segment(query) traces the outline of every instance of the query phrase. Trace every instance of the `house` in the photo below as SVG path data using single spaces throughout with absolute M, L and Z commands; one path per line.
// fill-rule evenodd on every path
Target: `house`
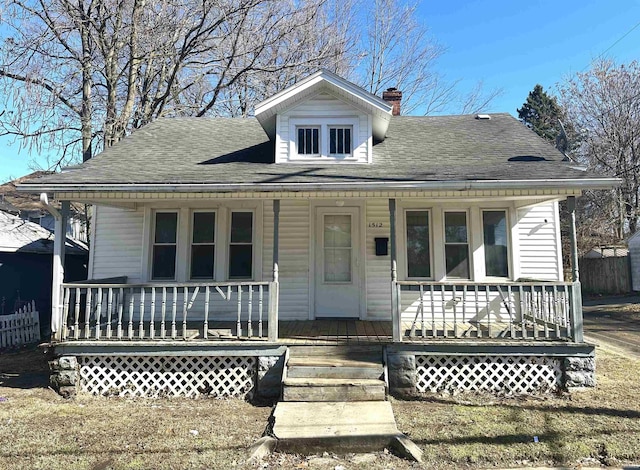
M 50 335 L 51 311 L 52 277 L 54 234 L 40 225 L 4 211 L 0 211 L 0 315 L 12 313 L 22 307 L 24 303 L 34 301 L 40 316 L 41 336 Z M 88 245 L 67 236 L 65 251 L 65 279 L 71 282 L 86 279 L 88 259 Z
M 257 105 L 254 118 L 173 118 L 154 121 L 75 169 L 25 182 L 20 189 L 60 201 L 94 205 L 88 283 L 62 283 L 59 255 L 56 263 L 53 318 L 54 350 L 59 357 L 54 382 L 67 392 L 79 389 L 89 393 L 214 395 L 278 394 L 283 366 L 286 376 L 293 345 L 331 345 L 348 359 L 359 347 L 376 345 L 385 364 L 384 382 L 395 394 L 452 388 L 525 392 L 594 383 L 594 346 L 583 341 L 580 286 L 576 267 L 573 282 L 563 282 L 558 202 L 567 199 L 571 212 L 582 190 L 612 188 L 619 180 L 595 176 L 572 162 L 508 114 L 419 117 L 400 115 L 401 92 L 390 88 L 382 99 L 323 69 Z
M 50 171 L 36 171 L 32 173 L 0 185 L 0 211 L 15 215 L 22 219 L 39 225 L 52 232 L 54 229 L 54 218 L 50 213 L 43 209 L 37 194 L 22 193 L 18 192 L 17 187 L 21 182 L 47 175 L 54 174 Z M 86 218 L 84 215 L 83 206 L 78 205 L 74 205 L 70 214 L 67 218 L 67 226 L 66 231 L 67 237 L 85 243 L 87 242 Z

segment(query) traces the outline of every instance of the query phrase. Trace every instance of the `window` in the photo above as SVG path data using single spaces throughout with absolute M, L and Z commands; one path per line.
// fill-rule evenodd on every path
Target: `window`
M 324 283 L 330 283 L 351 282 L 352 278 L 351 270 L 352 250 L 352 241 L 351 237 L 352 233 L 351 218 L 350 214 L 324 215 L 324 229 L 323 238 L 324 260 Z
M 429 211 L 406 211 L 406 235 L 407 257 L 407 276 L 410 278 L 427 278 L 431 277 L 430 245 L 429 218 Z
M 177 224 L 178 215 L 177 212 L 156 212 L 154 222 L 154 230 L 152 256 L 152 280 L 174 280 L 176 272 Z
M 299 155 L 320 155 L 319 146 L 319 128 L 315 127 L 297 127 L 297 151 Z
M 352 153 L 351 140 L 351 127 L 329 127 L 329 155 L 349 155 Z
M 253 261 L 253 212 L 248 212 L 231 212 L 231 219 L 229 253 L 229 279 L 251 279 L 253 275 L 252 259 Z
M 215 226 L 216 216 L 215 212 L 194 212 L 193 215 L 191 248 L 190 279 L 214 279 L 215 253 Z
M 445 222 L 445 264 L 447 277 L 470 279 L 467 221 L 467 216 L 466 212 L 445 212 L 444 216 Z
M 508 277 L 508 242 L 506 218 L 506 210 L 488 210 L 483 212 L 482 216 L 484 241 L 485 267 L 486 276 L 504 277 Z

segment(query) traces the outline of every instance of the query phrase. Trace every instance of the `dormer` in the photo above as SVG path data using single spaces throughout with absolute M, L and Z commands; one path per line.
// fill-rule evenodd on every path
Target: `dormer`
M 393 106 L 378 97 L 326 70 L 321 70 L 257 105 L 255 111 L 255 116 L 271 140 L 275 142 L 275 163 L 327 164 L 338 163 L 366 164 L 372 162 L 373 142 L 384 140 L 392 113 Z

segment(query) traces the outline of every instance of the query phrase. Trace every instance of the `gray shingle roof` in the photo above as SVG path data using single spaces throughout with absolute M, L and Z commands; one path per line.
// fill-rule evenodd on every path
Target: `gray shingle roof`
M 373 164 L 313 165 L 274 163 L 274 146 L 255 119 L 211 118 L 170 118 L 158 120 L 138 130 L 120 142 L 74 170 L 43 177 L 28 183 L 43 185 L 85 185 L 89 190 L 92 184 L 239 184 L 367 182 L 419 182 L 495 180 L 553 180 L 576 179 L 583 180 L 598 177 L 562 160 L 564 155 L 508 114 L 492 114 L 490 120 L 483 120 L 467 115 L 424 117 L 398 116 L 392 118 L 385 141 L 374 144 Z

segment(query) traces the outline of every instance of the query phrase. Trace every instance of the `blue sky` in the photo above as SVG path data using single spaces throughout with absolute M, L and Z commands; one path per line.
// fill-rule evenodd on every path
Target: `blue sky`
M 536 83 L 540 83 L 546 90 L 554 92 L 556 84 L 572 74 L 587 69 L 591 61 L 608 49 L 606 56 L 624 63 L 640 58 L 640 26 L 621 39 L 640 22 L 640 0 L 509 0 L 444 0 L 424 0 L 420 8 L 420 18 L 429 28 L 433 38 L 448 49 L 438 62 L 436 70 L 451 80 L 460 79 L 462 89 L 471 89 L 478 81 L 482 81 L 486 89 L 502 88 L 504 92 L 487 111 L 494 112 L 508 112 L 514 115 Z M 9 139 L 0 137 L 0 182 L 28 173 L 30 160 L 38 157 L 24 150 L 18 152 L 18 144 L 9 145 Z

